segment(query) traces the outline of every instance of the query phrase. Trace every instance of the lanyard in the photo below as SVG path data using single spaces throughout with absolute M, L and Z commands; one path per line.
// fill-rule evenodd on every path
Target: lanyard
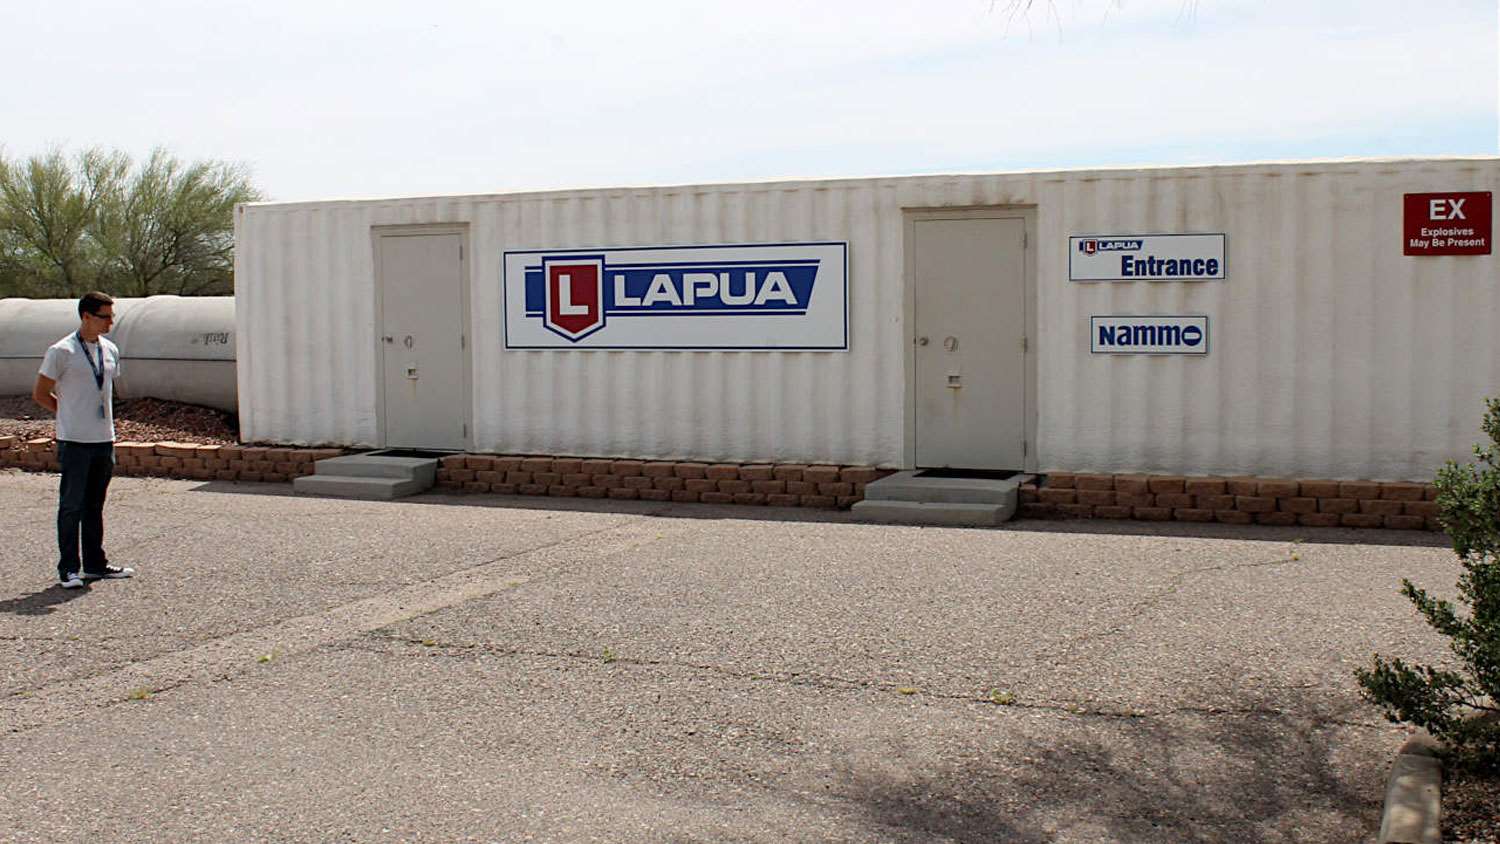
M 75 332 L 75 337 L 81 350 L 88 361 L 98 388 L 102 393 L 104 388 L 105 370 L 105 352 L 101 341 L 99 348 L 99 361 L 97 365 L 88 350 L 87 345 L 81 338 L 81 334 Z

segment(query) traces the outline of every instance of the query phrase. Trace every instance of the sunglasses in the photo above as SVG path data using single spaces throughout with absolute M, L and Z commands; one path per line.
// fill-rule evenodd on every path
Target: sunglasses
M 89 316 L 105 321 L 113 321 L 113 313 L 98 313 L 96 314 L 86 314 Z

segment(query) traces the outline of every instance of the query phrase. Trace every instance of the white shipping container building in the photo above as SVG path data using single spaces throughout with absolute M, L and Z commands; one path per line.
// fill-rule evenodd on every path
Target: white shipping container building
M 1490 193 L 1500 177 L 1500 157 L 1319 162 L 880 178 L 243 205 L 236 220 L 236 310 L 241 437 L 246 441 L 545 455 L 711 461 L 1384 480 L 1427 480 L 1445 460 L 1469 457 L 1486 396 L 1500 393 L 1500 274 L 1491 251 Z M 1420 243 L 1408 236 L 1416 213 L 1425 214 Z

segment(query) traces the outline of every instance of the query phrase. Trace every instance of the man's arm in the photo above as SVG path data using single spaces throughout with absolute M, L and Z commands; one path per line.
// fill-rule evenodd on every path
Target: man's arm
M 38 404 L 55 415 L 58 409 L 58 403 L 53 391 L 56 384 L 55 380 L 39 373 L 33 389 L 32 398 Z

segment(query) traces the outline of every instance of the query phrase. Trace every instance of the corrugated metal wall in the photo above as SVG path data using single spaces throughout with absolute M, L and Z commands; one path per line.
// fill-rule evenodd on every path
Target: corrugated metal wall
M 476 450 L 522 453 L 903 465 L 905 456 L 903 209 L 1027 204 L 1037 208 L 1038 385 L 1040 469 L 1424 479 L 1446 458 L 1464 458 L 1475 440 L 1483 395 L 1500 393 L 1500 285 L 1493 257 L 1402 257 L 1402 193 L 1493 189 L 1500 171 L 1496 158 L 957 176 L 587 191 L 502 196 L 246 206 L 237 224 L 237 307 L 242 434 L 248 440 L 376 445 L 372 225 L 469 223 Z M 851 339 L 849 353 L 504 351 L 500 333 L 500 259 L 506 249 L 789 241 L 848 240 Z M 1228 237 L 1228 281 L 1072 284 L 1066 266 L 1069 235 L 1223 231 Z M 1089 355 L 1088 320 L 1092 314 L 1208 313 L 1212 350 L 1206 357 Z

